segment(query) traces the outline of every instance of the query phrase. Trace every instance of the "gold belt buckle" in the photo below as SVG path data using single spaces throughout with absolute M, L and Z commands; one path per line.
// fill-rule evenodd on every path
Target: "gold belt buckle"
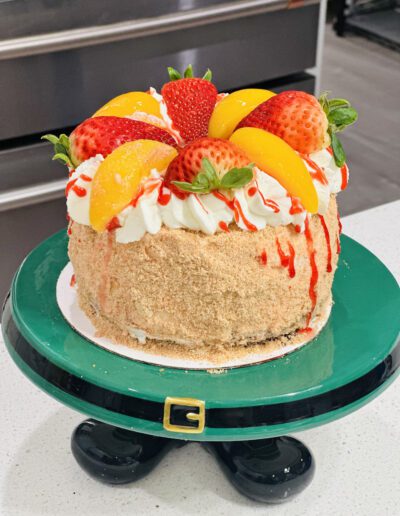
M 202 433 L 205 426 L 205 402 L 201 400 L 190 398 L 167 397 L 165 400 L 164 406 L 163 425 L 165 429 L 172 432 L 191 433 Z M 198 412 L 188 412 L 185 416 L 188 421 L 197 421 L 198 425 L 195 427 L 193 426 L 179 425 L 171 423 L 171 408 L 174 406 L 194 408 L 198 408 Z

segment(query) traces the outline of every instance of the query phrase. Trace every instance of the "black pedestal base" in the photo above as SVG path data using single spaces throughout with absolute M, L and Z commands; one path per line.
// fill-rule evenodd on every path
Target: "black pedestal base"
M 290 499 L 304 489 L 311 481 L 314 471 L 314 460 L 308 448 L 298 440 L 290 437 L 278 437 L 253 441 L 223 442 L 210 442 L 203 445 L 217 460 L 226 477 L 239 492 L 251 499 L 266 503 L 279 503 Z M 169 450 L 182 446 L 188 442 L 152 436 L 122 429 L 90 419 L 78 425 L 72 436 L 71 446 L 74 457 L 82 468 L 90 475 L 96 479 L 109 484 L 121 484 L 133 482 L 147 475 L 161 460 Z

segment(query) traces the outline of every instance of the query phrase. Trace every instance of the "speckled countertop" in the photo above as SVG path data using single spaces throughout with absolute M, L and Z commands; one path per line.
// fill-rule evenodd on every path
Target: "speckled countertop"
M 109 487 L 92 480 L 78 467 L 69 450 L 70 435 L 74 427 L 83 420 L 83 416 L 63 406 L 33 386 L 17 369 L 1 344 L 0 349 L 0 398 L 1 420 L 0 459 L 0 515 L 38 515 L 136 515 L 240 515 L 255 514 L 325 516 L 379 516 L 400 514 L 400 380 L 367 406 L 345 418 L 321 427 L 297 434 L 314 452 L 317 468 L 315 477 L 310 487 L 287 505 L 267 506 L 251 502 L 237 493 L 222 476 L 215 461 L 199 446 L 194 444 L 170 453 L 149 477 L 125 487 Z M 343 219 L 344 232 L 366 246 L 386 264 L 396 277 L 400 280 L 400 200 Z

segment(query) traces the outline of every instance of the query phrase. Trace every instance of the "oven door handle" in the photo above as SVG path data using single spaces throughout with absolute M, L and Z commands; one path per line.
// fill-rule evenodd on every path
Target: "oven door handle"
M 4 192 L 0 192 L 0 212 L 6 211 L 26 206 L 49 201 L 63 197 L 65 189 L 67 183 L 67 179 L 60 179 L 62 180 L 52 181 L 46 183 L 10 190 Z
M 242 0 L 234 2 L 229 2 L 200 9 L 183 12 L 178 12 L 158 17 L 133 20 L 112 24 L 75 29 L 5 40 L 0 42 L 0 60 L 17 58 L 46 53 L 57 52 L 77 48 L 142 37 L 184 29 L 236 19 L 245 16 L 250 16 L 283 9 L 300 7 L 319 3 L 319 0 Z

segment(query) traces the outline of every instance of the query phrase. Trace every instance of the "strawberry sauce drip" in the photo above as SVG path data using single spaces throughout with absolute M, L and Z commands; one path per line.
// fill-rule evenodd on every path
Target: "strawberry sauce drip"
M 208 210 L 205 207 L 199 198 L 198 195 L 195 194 L 194 197 L 198 203 L 207 215 L 208 214 L 209 214 Z
M 249 221 L 247 219 L 244 214 L 241 206 L 237 199 L 234 199 L 233 203 L 234 209 L 234 217 L 236 222 L 238 223 L 240 217 L 248 230 L 253 232 L 257 231 L 257 227 L 254 225 Z
M 342 224 L 340 219 L 339 212 L 337 212 L 337 218 L 338 222 L 339 234 L 343 233 L 342 232 Z
M 327 272 L 332 272 L 332 253 L 330 240 L 330 236 L 329 232 L 325 219 L 322 215 L 318 215 L 320 219 L 323 229 L 326 241 L 327 247 L 327 269 L 326 267 Z
M 340 169 L 342 179 L 341 184 L 341 190 L 347 189 L 346 188 L 348 184 L 348 168 L 346 164 L 346 162 Z M 333 152 L 331 147 L 329 147 L 328 146 L 327 150 L 333 157 Z
M 114 216 L 116 217 L 113 217 L 106 227 L 107 230 L 110 231 L 117 229 L 121 227 L 118 217 Z
M 87 191 L 85 188 L 75 185 L 72 186 L 72 190 L 78 197 L 82 197 L 86 196 L 87 192 Z
M 230 231 L 228 226 L 226 222 L 222 221 L 221 220 L 218 224 L 219 228 L 223 231 L 227 233 L 231 232 Z
M 264 249 L 261 253 L 259 257 L 258 255 L 258 260 L 261 265 L 266 266 L 267 266 L 267 262 L 268 262 L 266 250 Z
M 68 236 L 71 236 L 72 232 L 72 229 L 73 221 L 68 219 L 69 221 L 67 232 Z
M 300 225 L 295 225 L 294 228 L 297 233 L 300 233 L 301 232 L 301 228 Z
M 312 160 L 307 156 L 302 154 L 300 154 L 301 158 L 309 165 L 312 170 L 310 173 L 311 177 L 319 182 L 323 185 L 328 185 L 328 181 L 325 174 L 321 168 Z
M 170 201 L 171 197 L 171 193 L 169 190 L 165 190 L 165 188 L 163 184 L 162 184 L 160 188 L 158 197 L 157 202 L 162 206 L 167 206 Z
M 296 275 L 295 269 L 295 251 L 291 243 L 289 241 L 288 244 L 289 255 L 285 254 L 282 248 L 278 238 L 276 238 L 276 242 L 277 250 L 280 260 L 281 266 L 288 268 L 289 277 L 292 278 Z
M 138 202 L 140 198 L 144 193 L 144 190 L 143 185 L 140 185 L 139 190 L 137 194 L 131 201 L 129 204 L 134 207 L 136 207 Z
M 305 234 L 311 270 L 311 273 L 309 289 L 309 295 L 311 302 L 311 309 L 307 317 L 306 328 L 304 329 L 306 332 L 309 326 L 317 301 L 316 287 L 318 282 L 318 269 L 316 263 L 315 256 L 315 252 L 312 235 L 310 229 L 309 225 L 309 221 L 306 217 L 305 224 Z
M 249 188 L 247 192 L 250 197 L 253 197 L 257 192 L 257 188 L 253 186 L 254 187 Z
M 82 174 L 81 173 L 80 178 L 83 180 L 87 182 L 91 182 L 92 180 L 92 178 L 84 174 Z
M 77 178 L 74 179 L 69 181 L 66 186 L 65 193 L 66 197 L 67 197 L 71 188 L 73 187 L 77 180 Z
M 276 242 L 277 250 L 280 260 L 281 266 L 284 267 L 288 267 L 289 263 L 289 256 L 285 254 L 282 248 L 278 238 L 276 238 Z
M 235 211 L 235 209 L 234 202 L 218 191 L 213 191 L 212 193 L 215 197 L 223 202 L 227 205 L 227 207 L 233 211 Z
M 295 262 L 295 251 L 293 247 L 290 242 L 288 242 L 289 252 L 289 259 L 288 268 L 289 276 L 290 278 L 294 278 L 296 274 L 294 262 Z
M 336 238 L 336 242 L 337 254 L 340 254 L 341 253 L 341 249 L 340 238 L 338 235 Z
M 266 199 L 260 189 L 258 185 L 258 183 L 256 180 L 256 190 L 259 193 L 264 205 L 270 208 L 276 213 L 277 213 L 281 210 L 280 209 L 277 203 L 274 201 L 270 199 Z M 249 194 L 250 196 L 250 192 L 249 190 Z
M 342 180 L 341 181 L 341 190 L 343 190 L 347 188 L 348 182 L 348 168 L 346 164 L 345 164 L 340 168 Z
M 300 201 L 297 197 L 294 197 L 290 196 L 291 202 L 291 207 L 289 211 L 290 214 L 292 215 L 301 213 L 305 210 L 304 209 Z
M 75 274 L 72 274 L 70 281 L 70 286 L 73 287 L 74 287 L 76 283 L 76 279 Z

